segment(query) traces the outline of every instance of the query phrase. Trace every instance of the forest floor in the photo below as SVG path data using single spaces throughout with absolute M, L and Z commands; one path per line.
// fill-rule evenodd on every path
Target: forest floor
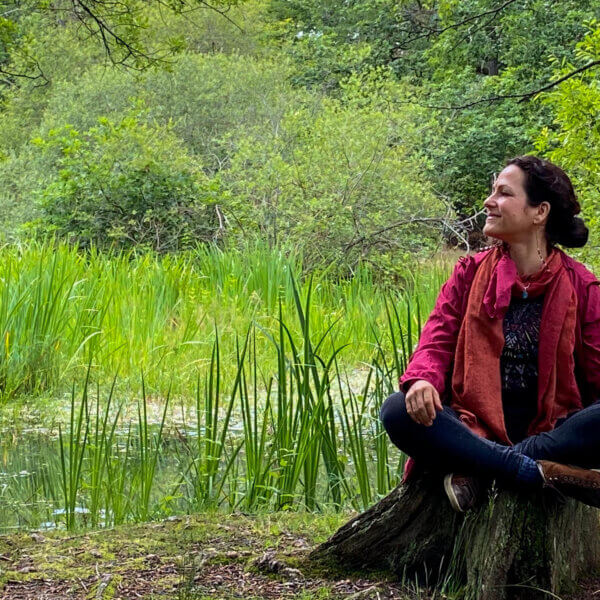
M 400 582 L 387 572 L 336 572 L 313 565 L 307 559 L 308 552 L 354 515 L 348 512 L 338 515 L 318 515 L 303 513 L 277 513 L 258 516 L 210 514 L 172 518 L 165 521 L 76 534 L 63 532 L 23 533 L 0 536 L 0 600 L 58 600 L 159 599 L 195 600 L 218 599 L 271 600 L 292 598 L 303 599 L 400 600 L 447 598 L 443 594 Z M 586 582 L 569 600 L 597 599 L 600 591 L 600 579 Z

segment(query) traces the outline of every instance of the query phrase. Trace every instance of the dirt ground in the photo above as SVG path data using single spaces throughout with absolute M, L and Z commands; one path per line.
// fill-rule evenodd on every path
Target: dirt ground
M 351 513 L 321 516 L 292 513 L 259 516 L 231 515 L 203 515 L 171 519 L 161 522 L 74 535 L 58 532 L 18 534 L 0 537 L 0 600 L 121 599 L 174 599 L 183 600 L 222 599 L 269 600 L 294 598 L 301 599 L 401 600 L 447 598 L 443 593 L 415 587 L 411 582 L 399 582 L 387 572 L 351 573 L 320 570 L 305 559 L 309 550 L 328 536 L 351 517 Z M 567 600 L 595 600 L 600 597 L 600 578 L 583 583 L 579 591 Z

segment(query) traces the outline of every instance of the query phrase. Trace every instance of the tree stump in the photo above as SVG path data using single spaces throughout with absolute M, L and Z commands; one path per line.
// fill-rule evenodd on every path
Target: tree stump
M 464 586 L 465 597 L 480 600 L 495 600 L 548 598 L 548 592 L 558 595 L 574 589 L 578 577 L 593 575 L 600 567 L 600 524 L 598 510 L 561 496 L 552 490 L 523 494 L 493 488 L 485 502 L 463 515 L 454 513 L 444 492 L 441 477 L 424 474 L 409 483 L 400 485 L 379 502 L 341 527 L 332 537 L 311 552 L 310 558 L 319 561 L 331 561 L 350 568 L 389 568 L 400 577 L 412 577 L 439 586 L 445 583 Z

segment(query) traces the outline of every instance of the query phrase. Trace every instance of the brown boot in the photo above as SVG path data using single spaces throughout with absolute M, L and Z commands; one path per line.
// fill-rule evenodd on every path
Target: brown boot
M 454 510 L 461 513 L 473 507 L 478 501 L 482 497 L 485 487 L 481 481 L 474 477 L 450 473 L 444 477 L 444 489 Z
M 600 507 L 600 474 L 597 470 L 589 469 L 566 465 L 550 461 L 540 460 L 537 462 L 544 479 L 544 485 L 555 488 L 564 494 L 574 498 L 588 505 L 596 507 Z

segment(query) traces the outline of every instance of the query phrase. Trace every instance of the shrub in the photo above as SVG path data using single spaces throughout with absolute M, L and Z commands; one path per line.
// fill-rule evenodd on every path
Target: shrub
M 50 132 L 46 137 L 34 139 L 48 163 L 50 181 L 38 194 L 43 216 L 36 222 L 37 230 L 64 235 L 84 248 L 90 245 L 124 247 L 134 246 L 164 252 L 182 249 L 215 238 L 219 232 L 218 204 L 221 198 L 218 180 L 209 180 L 167 127 L 153 126 L 141 122 L 138 115 L 131 114 L 116 122 L 104 118 L 98 119 L 98 125 L 82 133 L 68 125 Z

